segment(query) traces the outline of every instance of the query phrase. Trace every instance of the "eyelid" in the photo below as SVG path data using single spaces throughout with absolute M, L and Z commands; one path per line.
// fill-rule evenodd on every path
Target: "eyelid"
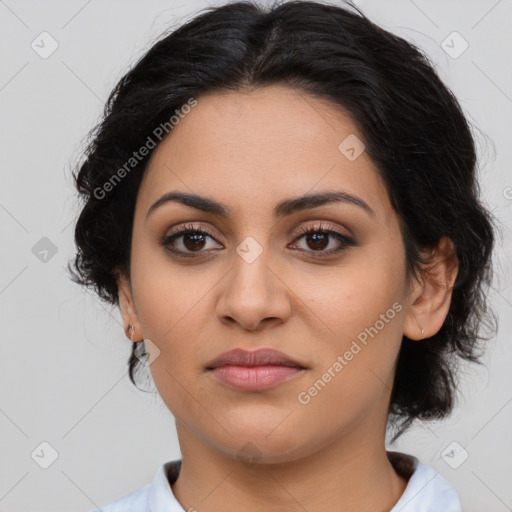
M 332 249 L 328 251 L 319 251 L 318 254 L 324 257 L 341 253 L 351 247 L 358 245 L 356 239 L 351 235 L 347 235 L 338 227 L 323 223 L 323 221 L 317 221 L 319 224 L 308 225 L 301 227 L 295 236 L 291 244 L 293 245 L 310 233 L 322 232 L 327 234 L 327 235 L 336 239 L 342 247 L 338 249 Z M 305 252 L 315 253 L 315 251 L 306 251 Z
M 218 244 L 222 244 L 218 239 L 219 237 L 208 227 L 200 225 L 195 225 L 191 223 L 187 223 L 185 224 L 181 224 L 174 227 L 169 231 L 166 231 L 164 235 L 160 239 L 160 245 L 164 246 L 168 245 L 171 237 L 175 237 L 178 238 L 185 235 L 189 232 L 196 232 L 203 233 L 212 239 Z
M 317 251 L 304 249 L 298 249 L 298 253 L 306 253 L 313 258 L 320 259 L 340 255 L 352 247 L 359 245 L 353 236 L 344 234 L 339 228 L 330 224 L 325 224 L 325 221 L 316 221 L 316 224 L 306 224 L 302 226 L 296 231 L 292 241 L 286 247 L 294 249 L 298 241 L 310 233 L 321 232 L 326 233 L 328 236 L 336 239 L 340 247 L 334 249 Z M 217 237 L 208 227 L 202 226 L 196 226 L 191 223 L 178 225 L 174 227 L 161 238 L 160 243 L 168 252 L 173 253 L 174 257 L 181 258 L 199 258 L 209 255 L 219 249 L 200 250 L 196 252 L 192 251 L 173 250 L 168 247 L 171 243 L 171 238 L 179 238 L 190 232 L 202 233 L 222 245 L 217 239 Z
M 296 234 L 293 236 L 299 236 L 307 232 L 313 228 L 319 231 L 334 231 L 339 233 L 347 238 L 352 238 L 352 235 L 349 229 L 343 227 L 338 224 L 332 223 L 332 221 L 320 220 L 304 222 L 298 229 L 292 231 Z
M 217 239 L 217 235 L 212 232 L 209 227 L 200 225 L 195 225 L 191 223 L 184 224 L 180 224 L 174 227 L 164 235 L 164 239 L 175 234 L 181 233 L 184 231 L 201 231 L 206 233 L 213 238 Z
M 315 229 L 319 231 L 332 231 L 339 232 L 340 229 L 345 232 L 339 233 L 348 239 L 352 238 L 350 230 L 342 228 L 337 225 L 329 223 L 332 221 L 324 221 L 318 220 L 316 221 L 312 221 L 305 222 L 298 228 L 296 228 L 287 234 L 294 237 L 294 241 L 298 238 L 312 229 Z M 204 232 L 218 242 L 220 237 L 207 226 L 196 224 L 192 221 L 184 224 L 179 224 L 173 227 L 168 232 L 167 230 L 162 238 L 163 240 L 175 234 L 179 234 L 188 231 L 193 231 Z M 314 224 L 309 224 L 311 222 Z

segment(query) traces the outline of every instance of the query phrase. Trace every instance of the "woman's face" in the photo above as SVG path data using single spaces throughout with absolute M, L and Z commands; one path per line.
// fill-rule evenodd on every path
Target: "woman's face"
M 160 395 L 176 419 L 178 432 L 228 456 L 252 452 L 262 462 L 289 461 L 315 453 L 338 439 L 363 437 L 369 442 L 378 438 L 384 431 L 396 360 L 410 304 L 405 269 L 405 254 L 398 219 L 389 202 L 385 187 L 363 147 L 357 130 L 351 120 L 326 102 L 279 85 L 244 93 L 211 94 L 197 98 L 197 102 L 154 151 L 139 191 L 134 219 L 131 268 L 131 289 L 121 284 L 132 306 L 136 324 L 150 354 L 150 369 Z M 240 388 L 220 380 L 222 372 L 205 369 L 214 358 L 236 347 L 250 351 L 262 348 L 276 349 L 302 364 L 303 370 L 280 369 L 287 378 L 270 387 Z M 170 199 L 150 209 L 161 197 L 172 192 L 201 196 L 221 205 L 227 215 L 195 208 Z M 325 192 L 358 198 L 313 204 L 296 199 Z M 179 235 L 161 245 L 162 240 L 183 226 L 199 232 Z M 255 379 L 256 369 L 223 374 Z M 299 230 L 311 228 L 312 234 L 301 235 Z M 277 206 L 292 199 L 291 207 Z

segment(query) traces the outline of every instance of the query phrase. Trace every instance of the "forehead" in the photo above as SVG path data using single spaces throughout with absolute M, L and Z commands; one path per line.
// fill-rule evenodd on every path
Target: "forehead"
M 362 137 L 351 118 L 336 105 L 303 92 L 276 85 L 245 92 L 219 92 L 198 97 L 196 106 L 183 116 L 152 154 L 140 189 L 138 201 L 146 209 L 163 194 L 172 190 L 208 195 L 230 206 L 233 211 L 270 209 L 282 198 L 326 189 L 341 190 L 361 197 L 385 218 L 391 211 L 384 185 L 376 168 L 364 150 L 356 159 L 347 157 L 345 140 L 351 145 L 356 144 L 356 151 L 361 150 Z

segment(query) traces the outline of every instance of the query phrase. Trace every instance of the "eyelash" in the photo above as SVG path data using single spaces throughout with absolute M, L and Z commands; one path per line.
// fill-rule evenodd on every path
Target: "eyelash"
M 309 234 L 320 233 L 330 235 L 341 243 L 341 248 L 326 251 L 300 250 L 304 252 L 321 253 L 321 256 L 314 257 L 326 257 L 346 251 L 350 247 L 356 245 L 353 239 L 334 230 L 325 228 L 321 223 L 317 226 L 310 226 L 305 228 L 301 228 L 296 234 L 293 243 Z M 164 236 L 159 243 L 169 252 L 178 257 L 185 258 L 196 258 L 201 256 L 200 251 L 188 253 L 168 248 L 176 239 L 188 234 L 196 234 L 207 235 L 216 241 L 215 236 L 208 228 L 196 228 L 191 223 L 180 227 L 170 234 Z

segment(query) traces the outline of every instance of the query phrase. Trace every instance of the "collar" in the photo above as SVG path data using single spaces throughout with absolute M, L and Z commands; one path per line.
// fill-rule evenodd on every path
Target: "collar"
M 389 512 L 430 512 L 434 510 L 441 510 L 445 512 L 463 512 L 459 496 L 454 486 L 432 467 L 420 463 L 416 457 L 404 453 L 387 451 L 388 458 L 397 472 L 408 481 L 407 487 L 399 500 Z M 148 511 L 153 512 L 186 512 L 174 496 L 171 486 L 178 478 L 181 467 L 181 459 L 167 462 L 159 467 L 149 488 L 148 499 Z

